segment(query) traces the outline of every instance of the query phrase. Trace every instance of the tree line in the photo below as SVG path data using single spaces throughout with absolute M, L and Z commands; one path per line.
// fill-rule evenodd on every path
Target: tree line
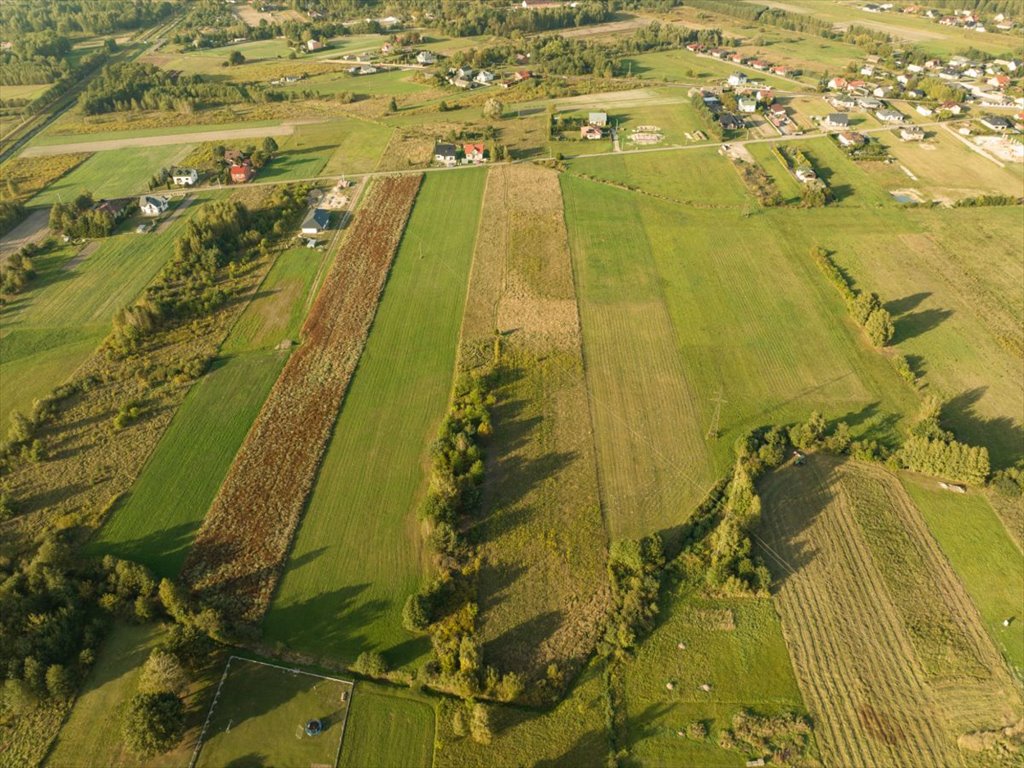
M 201 75 L 185 75 L 168 72 L 153 65 L 129 62 L 106 65 L 89 83 L 79 97 L 79 106 L 84 114 L 91 115 L 136 109 L 152 109 L 189 111 L 193 108 L 255 101 L 245 85 L 229 83 L 209 83 Z
M 532 10 L 516 6 L 500 7 L 481 3 L 463 4 L 441 4 L 441 15 L 434 21 L 446 35 L 459 36 L 490 35 L 508 37 L 515 32 L 527 34 L 599 23 L 610 20 L 615 15 L 607 3 L 590 1 L 576 5 Z
M 124 30 L 131 30 L 153 25 L 171 15 L 175 6 L 165 0 L 63 0 L 56 2 L 49 0 L 20 0 L 13 2 L 0 4 L 0 30 L 5 40 L 15 40 L 26 33 L 37 32 L 61 35 L 80 33 L 93 34 L 108 34 Z
M 843 298 L 849 312 L 854 321 L 864 329 L 872 343 L 877 347 L 885 347 L 891 342 L 895 331 L 895 326 L 890 313 L 883 307 L 877 294 L 858 291 L 854 288 L 846 274 L 840 269 L 827 251 L 818 245 L 811 249 L 811 257 L 828 280 L 839 292 Z

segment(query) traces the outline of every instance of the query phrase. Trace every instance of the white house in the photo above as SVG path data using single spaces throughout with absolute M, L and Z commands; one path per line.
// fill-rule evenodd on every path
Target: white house
M 924 71 L 924 67 L 920 65 L 914 63 L 907 65 L 906 70 L 911 73 L 920 73 Z
M 903 141 L 919 141 L 924 139 L 924 130 L 918 126 L 905 126 L 900 129 L 900 136 Z
M 923 116 L 928 117 L 933 115 L 933 110 L 929 107 L 923 104 L 919 104 L 916 108 L 916 111 Z
M 745 113 L 752 113 L 756 112 L 757 106 L 757 102 L 755 99 L 741 98 L 737 100 L 738 111 Z
M 448 143 L 436 143 L 434 150 L 434 158 L 437 163 L 450 167 L 455 165 L 457 161 L 457 153 L 455 145 Z
M 880 109 L 875 114 L 880 121 L 887 123 L 901 123 L 905 121 L 905 116 L 899 111 L 891 109 Z
M 604 127 L 608 125 L 608 117 L 607 113 L 601 112 L 590 112 L 588 118 L 588 124 L 601 127 Z
M 733 72 L 728 78 L 728 84 L 732 86 L 738 86 L 746 83 L 748 78 L 743 72 Z
M 420 51 L 416 56 L 417 63 L 424 65 L 429 65 L 435 63 L 436 59 L 433 53 L 429 51 Z
M 481 84 L 489 84 L 495 79 L 495 75 L 485 70 L 481 70 L 475 77 L 475 81 Z
M 848 128 L 849 122 L 848 115 L 844 113 L 831 113 L 821 121 L 822 128 L 840 129 L 844 130 Z
M 311 39 L 307 41 L 306 46 L 308 51 L 312 52 L 320 50 L 324 48 L 324 44 L 320 41 L 316 39 Z
M 183 169 L 176 169 L 172 175 L 173 183 L 178 186 L 193 186 L 198 180 L 199 175 L 197 170 L 193 168 Z
M 140 210 L 143 215 L 153 217 L 158 216 L 169 208 L 169 198 L 162 196 L 144 195 L 139 199 Z

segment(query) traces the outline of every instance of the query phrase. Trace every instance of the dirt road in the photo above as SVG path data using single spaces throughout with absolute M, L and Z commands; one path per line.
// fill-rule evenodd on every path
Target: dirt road
M 9 254 L 13 253 L 28 243 L 41 241 L 46 237 L 48 230 L 49 208 L 41 208 L 32 211 L 25 220 L 0 240 L 0 260 L 5 259 Z
M 276 126 L 204 131 L 192 133 L 179 133 L 142 137 L 130 137 L 99 141 L 82 141 L 56 145 L 27 147 L 22 153 L 23 157 L 45 156 L 81 152 L 96 152 L 138 147 L 144 147 L 232 140 L 270 136 L 288 136 L 293 134 L 297 125 L 326 122 L 325 118 L 292 121 Z

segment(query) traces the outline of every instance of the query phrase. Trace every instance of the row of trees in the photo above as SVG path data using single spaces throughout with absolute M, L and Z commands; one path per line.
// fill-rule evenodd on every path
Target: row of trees
M 883 307 L 877 294 L 862 292 L 855 289 L 846 275 L 835 263 L 828 252 L 819 245 L 811 249 L 811 257 L 828 280 L 841 294 L 854 321 L 863 328 L 874 345 L 878 347 L 887 346 L 892 340 L 895 330 L 895 326 L 890 313 Z

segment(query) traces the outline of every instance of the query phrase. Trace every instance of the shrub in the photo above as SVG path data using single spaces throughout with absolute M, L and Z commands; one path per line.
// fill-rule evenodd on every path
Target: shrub
M 490 707 L 482 703 L 476 703 L 472 705 L 470 725 L 470 732 L 474 741 L 484 744 L 488 744 L 492 741 L 493 733 L 492 717 Z
M 358 656 L 352 668 L 356 672 L 371 677 L 383 677 L 388 673 L 389 668 L 385 659 L 379 652 L 371 650 L 372 651 L 365 651 Z
M 180 661 L 174 654 L 163 648 L 156 648 L 150 654 L 142 669 L 139 682 L 139 691 L 143 693 L 157 693 L 168 692 L 177 694 L 183 691 L 188 685 L 188 679 Z
M 184 709 L 182 701 L 177 695 L 167 692 L 160 693 L 137 693 L 129 702 L 122 721 L 122 734 L 125 742 L 130 750 L 141 756 L 151 756 L 165 752 L 177 745 L 184 734 Z

